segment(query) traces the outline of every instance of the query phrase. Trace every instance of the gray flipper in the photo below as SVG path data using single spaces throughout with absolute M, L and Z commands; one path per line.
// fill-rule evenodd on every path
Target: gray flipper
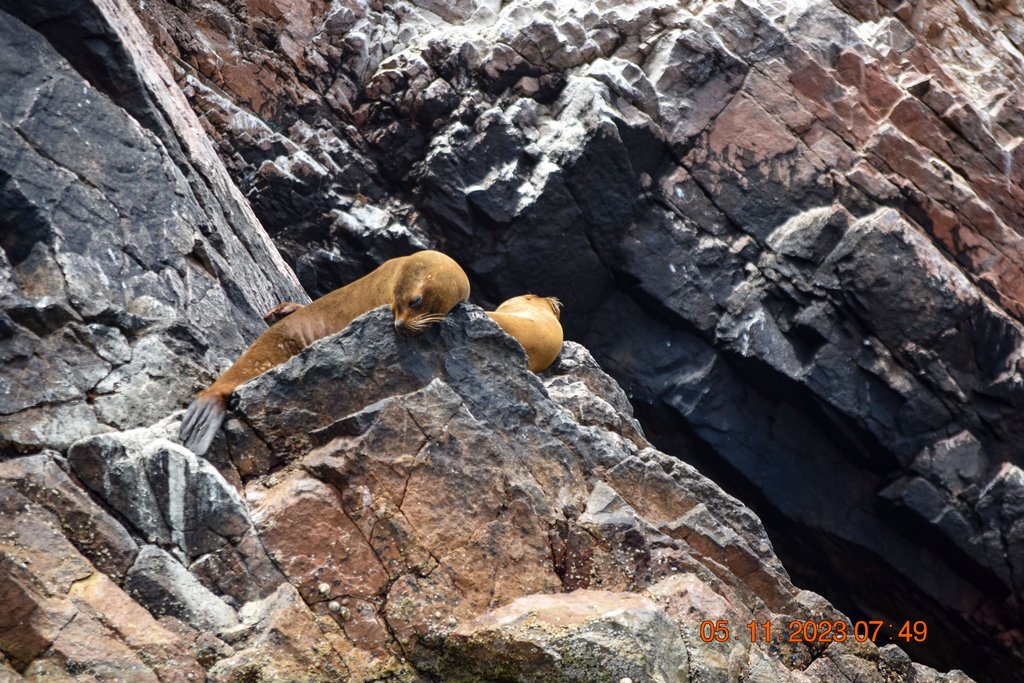
M 203 455 L 208 451 L 216 434 L 224 420 L 226 412 L 226 407 L 220 397 L 213 395 L 197 397 L 186 410 L 179 433 L 179 437 L 184 446 L 197 455 Z

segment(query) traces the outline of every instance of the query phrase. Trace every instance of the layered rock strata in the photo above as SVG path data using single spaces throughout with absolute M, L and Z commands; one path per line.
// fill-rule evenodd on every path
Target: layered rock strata
M 902 649 L 854 639 L 855 626 L 819 595 L 794 588 L 755 515 L 691 467 L 650 447 L 634 418 L 625 395 L 580 345 L 568 343 L 556 365 L 541 378 L 528 371 L 524 351 L 475 306 L 460 305 L 445 321 L 419 338 L 396 337 L 386 307 L 365 315 L 342 333 L 318 342 L 288 363 L 240 388 L 229 428 L 216 440 L 209 464 L 168 439 L 181 416 L 147 428 L 95 435 L 74 443 L 66 458 L 50 453 L 0 463 L 5 511 L 0 544 L 9 617 L 0 626 L 0 648 L 17 674 L 32 681 L 69 672 L 81 679 L 183 680 L 399 680 L 700 681 L 739 677 L 783 681 L 859 680 L 969 683 L 959 671 L 944 675 L 910 661 Z M 793 620 L 845 630 L 845 642 L 787 642 Z M 123 560 L 93 551 L 94 528 L 127 545 Z M 749 635 L 750 622 L 773 625 L 775 636 Z M 89 509 L 90 528 L 68 511 Z M 707 634 L 713 628 L 732 630 L 718 642 Z
M 704 467 L 757 507 L 787 563 L 801 577 L 857 613 L 892 620 L 927 617 L 936 635 L 920 653 L 946 665 L 966 655 L 981 669 L 1017 668 L 1021 658 L 1022 548 L 1015 501 L 1020 495 L 1020 453 L 1015 441 L 1022 404 L 1020 369 L 1024 152 L 1024 17 L 1016 3 L 960 0 L 914 3 L 892 1 L 522 2 L 311 3 L 299 10 L 286 3 L 149 3 L 141 15 L 224 157 L 308 289 L 323 292 L 377 260 L 426 243 L 441 245 L 467 266 L 484 306 L 526 289 L 563 299 L 568 337 L 584 342 L 626 389 L 658 446 Z
M 178 407 L 191 392 L 191 383 L 182 378 L 209 376 L 262 328 L 258 314 L 283 297 L 306 297 L 220 163 L 196 119 L 153 51 L 132 48 L 147 38 L 131 13 L 116 17 L 103 5 L 77 4 L 78 15 L 61 16 L 59 7 L 19 3 L 22 14 L 53 29 L 68 24 L 79 31 L 57 46 L 70 50 L 100 50 L 106 69 L 76 71 L 45 38 L 8 13 L 1 14 L 0 180 L 3 221 L 0 239 L 0 349 L 6 378 L 0 391 L 0 447 L 6 452 L 68 447 L 75 440 L 98 431 L 128 428 L 153 423 Z M 92 26 L 103 26 L 106 32 L 83 43 Z
M 467 266 L 482 305 L 528 289 L 566 301 L 565 326 L 620 380 L 656 443 L 726 481 L 760 510 L 790 568 L 858 619 L 927 620 L 930 637 L 914 654 L 1000 682 L 1020 671 L 1019 411 L 1020 19 L 1013 3 L 592 3 L 177 3 L 0 3 L 2 40 L 0 294 L 3 604 L 0 675 L 172 680 L 294 676 L 513 676 L 526 665 L 570 677 L 594 674 L 550 664 L 593 647 L 609 630 L 624 634 L 605 672 L 643 677 L 740 675 L 771 680 L 942 680 L 894 648 L 849 643 L 795 649 L 700 642 L 703 617 L 744 625 L 753 619 L 843 621 L 819 595 L 795 591 L 751 513 L 683 463 L 667 460 L 646 442 L 619 390 L 586 359 L 539 385 L 504 359 L 440 368 L 423 355 L 386 371 L 360 355 L 381 385 L 347 384 L 344 407 L 333 384 L 317 409 L 286 412 L 300 374 L 241 392 L 240 415 L 209 462 L 173 444 L 174 420 L 157 424 L 261 331 L 260 314 L 280 300 L 304 297 L 247 207 L 248 199 L 312 294 L 322 293 L 385 258 L 418 246 L 442 246 Z M 531 485 L 454 477 L 456 493 L 482 481 L 496 494 L 453 512 L 427 495 L 411 508 L 431 522 L 461 513 L 474 534 L 461 540 L 405 520 L 406 472 L 449 482 L 444 464 L 428 458 L 452 423 L 467 452 L 519 457 L 508 466 Z M 359 470 L 361 442 L 377 439 L 409 457 L 372 476 Z M 345 529 L 344 544 L 312 549 L 292 546 L 295 528 Z M 499 386 L 527 401 L 500 415 L 480 399 Z M 456 328 L 516 355 L 467 313 Z M 592 590 L 586 610 L 568 598 L 515 598 L 570 589 Z M 411 427 L 424 403 L 453 409 L 442 421 Z M 638 625 L 661 644 L 631 660 Z M 307 358 L 310 386 L 340 371 Z M 430 352 L 446 357 L 458 333 L 447 327 Z M 365 329 L 357 343 L 388 353 Z M 507 570 L 533 558 L 537 571 Z

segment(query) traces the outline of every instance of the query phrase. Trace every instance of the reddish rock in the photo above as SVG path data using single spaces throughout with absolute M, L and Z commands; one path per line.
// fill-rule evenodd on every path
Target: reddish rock
M 753 99 L 738 96 L 727 106 L 715 121 L 714 129 L 708 139 L 710 151 L 727 161 L 739 171 L 793 151 L 798 141 Z M 732 148 L 727 155 L 727 148 Z
M 75 616 L 76 611 L 69 601 L 48 596 L 34 579 L 24 559 L 17 560 L 10 556 L 5 543 L 3 550 L 4 573 L 0 580 L 0 592 L 5 608 L 0 621 L 0 649 L 14 666 L 22 670 L 50 647 L 61 631 Z
M 87 493 L 69 477 L 53 453 L 15 459 L 0 463 L 0 478 L 32 501 L 45 507 L 59 519 L 64 534 L 97 569 L 117 580 L 123 579 L 139 548 L 126 530 L 101 507 L 89 497 Z
M 309 604 L 342 597 L 367 598 L 378 595 L 388 580 L 386 573 L 363 535 L 346 515 L 338 492 L 326 483 L 295 473 L 265 492 L 258 492 L 250 486 L 249 498 L 253 505 L 255 523 L 265 548 L 277 566 Z M 328 585 L 326 591 L 320 589 L 321 583 Z M 294 533 L 296 529 L 303 529 L 301 534 Z
M 147 666 L 133 650 L 102 626 L 98 620 L 80 612 L 63 629 L 43 655 L 35 659 L 23 673 L 27 680 L 60 680 L 71 672 L 78 681 L 130 680 L 142 683 L 156 683 L 160 680 L 154 671 Z M 176 680 L 183 681 L 187 680 L 183 674 Z
M 77 604 L 84 603 L 94 610 L 95 616 L 144 662 L 151 667 L 160 681 L 193 681 L 202 679 L 203 670 L 185 648 L 182 639 L 157 623 L 150 614 L 103 574 L 95 573 L 87 579 L 77 582 L 68 593 Z
M 322 624 L 349 645 L 336 648 L 350 667 L 390 666 L 400 660 L 451 680 L 467 680 L 541 667 L 556 680 L 584 677 L 571 653 L 619 674 L 669 681 L 688 659 L 710 678 L 735 669 L 784 678 L 792 666 L 805 666 L 815 655 L 809 646 L 783 646 L 778 656 L 752 642 L 744 648 L 746 664 L 727 663 L 731 651 L 724 646 L 637 646 L 633 631 L 673 642 L 703 643 L 696 614 L 741 624 L 757 619 L 780 624 L 809 619 L 844 619 L 822 598 L 795 590 L 754 515 L 691 468 L 654 450 L 634 428 L 627 438 L 600 425 L 631 425 L 630 405 L 579 346 L 569 344 L 546 378 L 551 393 L 526 370 L 518 350 L 504 345 L 502 333 L 476 309 L 461 306 L 436 331 L 411 341 L 391 335 L 388 311 L 376 311 L 360 321 L 346 334 L 317 345 L 314 355 L 252 382 L 239 392 L 239 414 L 257 432 L 274 433 L 275 402 L 291 394 L 284 388 L 303 381 L 305 405 L 318 403 L 323 390 L 335 397 L 322 415 L 297 416 L 318 427 L 308 439 L 322 445 L 281 455 L 292 466 L 249 483 L 247 493 L 263 543 Z M 533 617 L 525 617 L 524 636 L 467 625 L 493 609 L 516 611 L 525 592 L 543 592 L 542 628 L 530 631 Z M 401 385 L 431 376 L 423 389 L 382 399 L 347 415 L 349 405 L 359 407 L 372 380 L 360 371 L 369 358 L 390 359 L 388 384 Z M 579 587 L 629 591 L 620 597 L 648 616 L 626 617 L 582 590 L 566 604 L 559 592 Z M 605 397 L 565 390 L 569 387 L 605 387 Z M 612 644 L 598 652 L 587 649 L 607 634 Z M 562 399 L 583 421 L 576 423 L 554 399 Z M 329 389 L 339 383 L 354 387 L 342 397 Z M 545 458 L 523 457 L 540 443 Z M 564 617 L 568 626 L 564 633 L 548 623 Z M 638 595 L 648 592 L 663 607 L 655 608 Z M 665 649 L 679 656 L 667 664 L 659 653 Z M 516 359 L 511 367 L 497 362 L 499 358 Z
M 0 589 L 5 607 L 0 622 L 0 650 L 28 680 L 66 676 L 70 670 L 81 680 L 126 680 L 180 682 L 202 678 L 202 669 L 186 651 L 180 639 L 160 626 L 147 611 L 131 600 L 115 583 L 92 567 L 63 536 L 60 525 L 52 514 L 10 488 L 0 488 L 0 562 L 9 569 L 0 574 Z

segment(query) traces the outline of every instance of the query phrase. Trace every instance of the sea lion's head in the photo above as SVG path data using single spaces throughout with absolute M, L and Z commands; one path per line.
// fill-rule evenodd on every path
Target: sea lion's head
M 435 251 L 421 251 L 407 257 L 396 272 L 391 306 L 396 332 L 405 335 L 419 335 L 431 325 L 440 321 L 457 304 L 468 300 L 470 288 L 468 278 L 460 266 L 450 257 Z
M 538 303 L 543 302 L 543 304 L 548 306 L 556 319 L 560 320 L 560 314 L 562 306 L 561 301 L 555 297 L 542 297 L 534 295 L 527 295 L 539 301 Z
M 498 306 L 496 312 L 511 312 L 533 310 L 546 314 L 548 313 L 553 314 L 556 319 L 560 321 L 560 313 L 562 305 L 559 299 L 555 297 L 545 297 L 533 294 L 526 294 L 508 299 Z

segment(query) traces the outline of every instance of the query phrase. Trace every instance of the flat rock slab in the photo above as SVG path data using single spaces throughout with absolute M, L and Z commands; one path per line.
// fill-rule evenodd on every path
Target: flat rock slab
M 649 599 L 635 593 L 583 590 L 566 594 L 525 596 L 461 626 L 450 635 L 446 643 L 446 656 L 457 662 L 456 671 L 448 673 L 440 666 L 444 680 L 473 680 L 473 676 L 502 680 L 555 682 L 568 681 L 619 681 L 625 678 L 656 683 L 689 681 L 688 655 L 682 639 L 665 610 Z

